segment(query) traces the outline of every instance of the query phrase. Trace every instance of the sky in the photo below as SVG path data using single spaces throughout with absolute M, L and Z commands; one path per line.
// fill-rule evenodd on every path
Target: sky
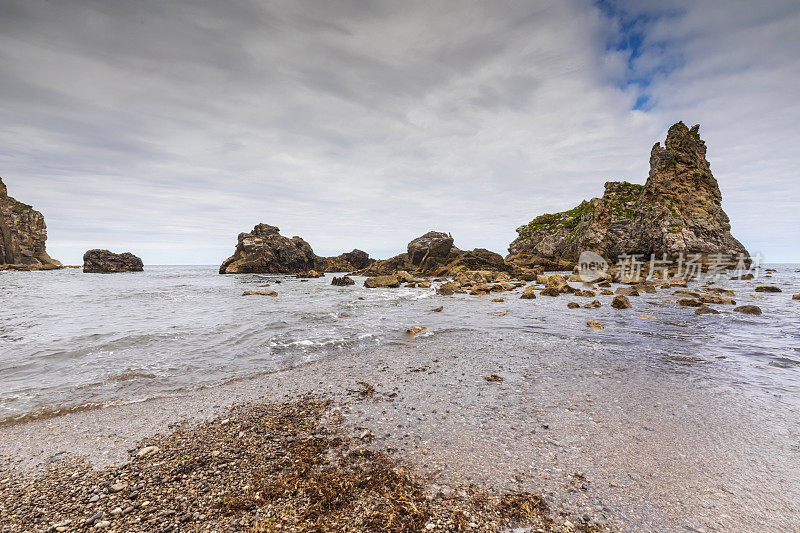
M 434 1 L 136 1 L 0 0 L 0 172 L 11 195 L 45 213 L 49 254 L 67 264 L 79 264 L 84 251 L 93 247 L 135 252 L 148 264 L 218 264 L 233 252 L 238 234 L 261 222 L 279 226 L 284 236 L 302 235 L 319 255 L 335 255 L 358 247 L 381 259 L 404 251 L 409 240 L 430 230 L 450 231 L 461 249 L 485 247 L 505 255 L 516 228 L 543 213 L 568 209 L 589 198 L 601 196 L 605 180 L 646 181 L 650 149 L 674 122 L 698 123 L 735 237 L 770 262 L 800 262 L 800 1 L 782 1 Z

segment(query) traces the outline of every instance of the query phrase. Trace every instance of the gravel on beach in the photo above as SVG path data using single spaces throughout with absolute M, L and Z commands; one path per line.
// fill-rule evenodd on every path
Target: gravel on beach
M 429 531 L 526 531 L 605 531 L 592 524 L 554 523 L 546 501 L 533 492 L 499 493 L 468 486 L 433 494 L 413 466 L 390 452 L 370 445 L 374 437 L 369 431 L 353 434 L 329 399 L 309 394 L 290 401 L 236 405 L 215 419 L 179 429 L 167 435 L 147 438 L 130 452 L 130 461 L 94 470 L 88 463 L 72 460 L 56 461 L 37 473 L 13 474 L 0 480 L 0 512 L 4 531 L 81 531 L 91 529 L 114 531 L 315 531 L 377 531 L 396 532 Z

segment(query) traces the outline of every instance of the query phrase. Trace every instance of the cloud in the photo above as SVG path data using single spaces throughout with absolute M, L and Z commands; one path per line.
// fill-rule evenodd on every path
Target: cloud
M 800 113 L 791 89 L 797 86 L 797 9 L 779 3 L 753 14 L 746 3 L 704 7 L 688 3 L 667 9 L 646 3 L 526 2 L 478 3 L 422 2 L 387 3 L 327 2 L 137 3 L 0 1 L 0 171 L 13 195 L 43 210 L 48 222 L 50 255 L 74 264 L 88 247 L 130 248 L 150 263 L 218 263 L 233 251 L 236 235 L 262 221 L 306 238 L 319 254 L 335 254 L 357 247 L 383 257 L 401 251 L 410 239 L 432 228 L 452 232 L 460 248 L 487 247 L 503 253 L 518 227 L 539 214 L 572 207 L 584 198 L 600 195 L 606 179 L 645 181 L 650 148 L 676 120 L 700 123 L 736 234 L 752 249 L 786 259 L 800 259 L 797 254 L 796 127 Z M 618 45 L 631 30 L 638 34 L 636 47 Z

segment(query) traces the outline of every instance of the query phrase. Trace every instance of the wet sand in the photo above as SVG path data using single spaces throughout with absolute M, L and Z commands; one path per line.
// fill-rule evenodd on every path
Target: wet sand
M 596 341 L 565 338 L 560 348 L 531 334 L 500 330 L 493 335 L 448 331 L 357 352 L 343 352 L 297 368 L 160 399 L 75 413 L 11 426 L 0 429 L 1 468 L 21 472 L 73 457 L 85 457 L 98 466 L 126 461 L 142 438 L 225 413 L 233 405 L 244 402 L 292 399 L 311 391 L 329 398 L 354 431 L 370 430 L 375 436 L 374 444 L 412 461 L 429 480 L 434 492 L 470 483 L 496 490 L 525 490 L 542 493 L 553 509 L 566 513 L 560 519 L 596 521 L 626 531 L 787 531 L 800 529 L 800 440 L 797 411 L 779 399 L 755 399 L 732 388 L 697 380 L 681 370 L 682 360 L 670 366 L 643 353 L 639 359 L 614 357 L 599 335 Z M 365 384 L 375 390 L 364 398 Z M 492 373 L 503 381 L 486 381 Z

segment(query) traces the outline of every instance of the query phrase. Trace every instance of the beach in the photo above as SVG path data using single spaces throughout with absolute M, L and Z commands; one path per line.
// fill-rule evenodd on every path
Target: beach
M 285 370 L 233 381 L 180 395 L 85 411 L 4 427 L 0 441 L 4 470 L 27 476 L 67 460 L 85 457 L 98 469 L 124 463 L 153 435 L 191 427 L 200 421 L 222 418 L 242 404 L 294 400 L 308 393 L 331 400 L 330 412 L 340 415 L 353 436 L 370 435 L 368 445 L 410 462 L 428 482 L 430 493 L 449 493 L 473 485 L 498 494 L 523 491 L 540 494 L 552 508 L 556 522 L 626 531 L 763 531 L 796 529 L 800 523 L 800 478 L 793 467 L 798 460 L 796 410 L 779 399 L 760 398 L 689 378 L 678 366 L 668 373 L 644 359 L 624 367 L 601 348 L 554 350 L 551 343 L 531 336 L 508 343 L 508 332 L 499 331 L 493 335 L 456 332 L 407 339 L 401 344 L 349 352 Z M 71 519 L 89 518 L 102 502 L 86 503 L 82 514 Z M 48 516 L 40 518 L 43 530 L 66 517 Z M 486 380 L 494 374 L 502 380 Z

